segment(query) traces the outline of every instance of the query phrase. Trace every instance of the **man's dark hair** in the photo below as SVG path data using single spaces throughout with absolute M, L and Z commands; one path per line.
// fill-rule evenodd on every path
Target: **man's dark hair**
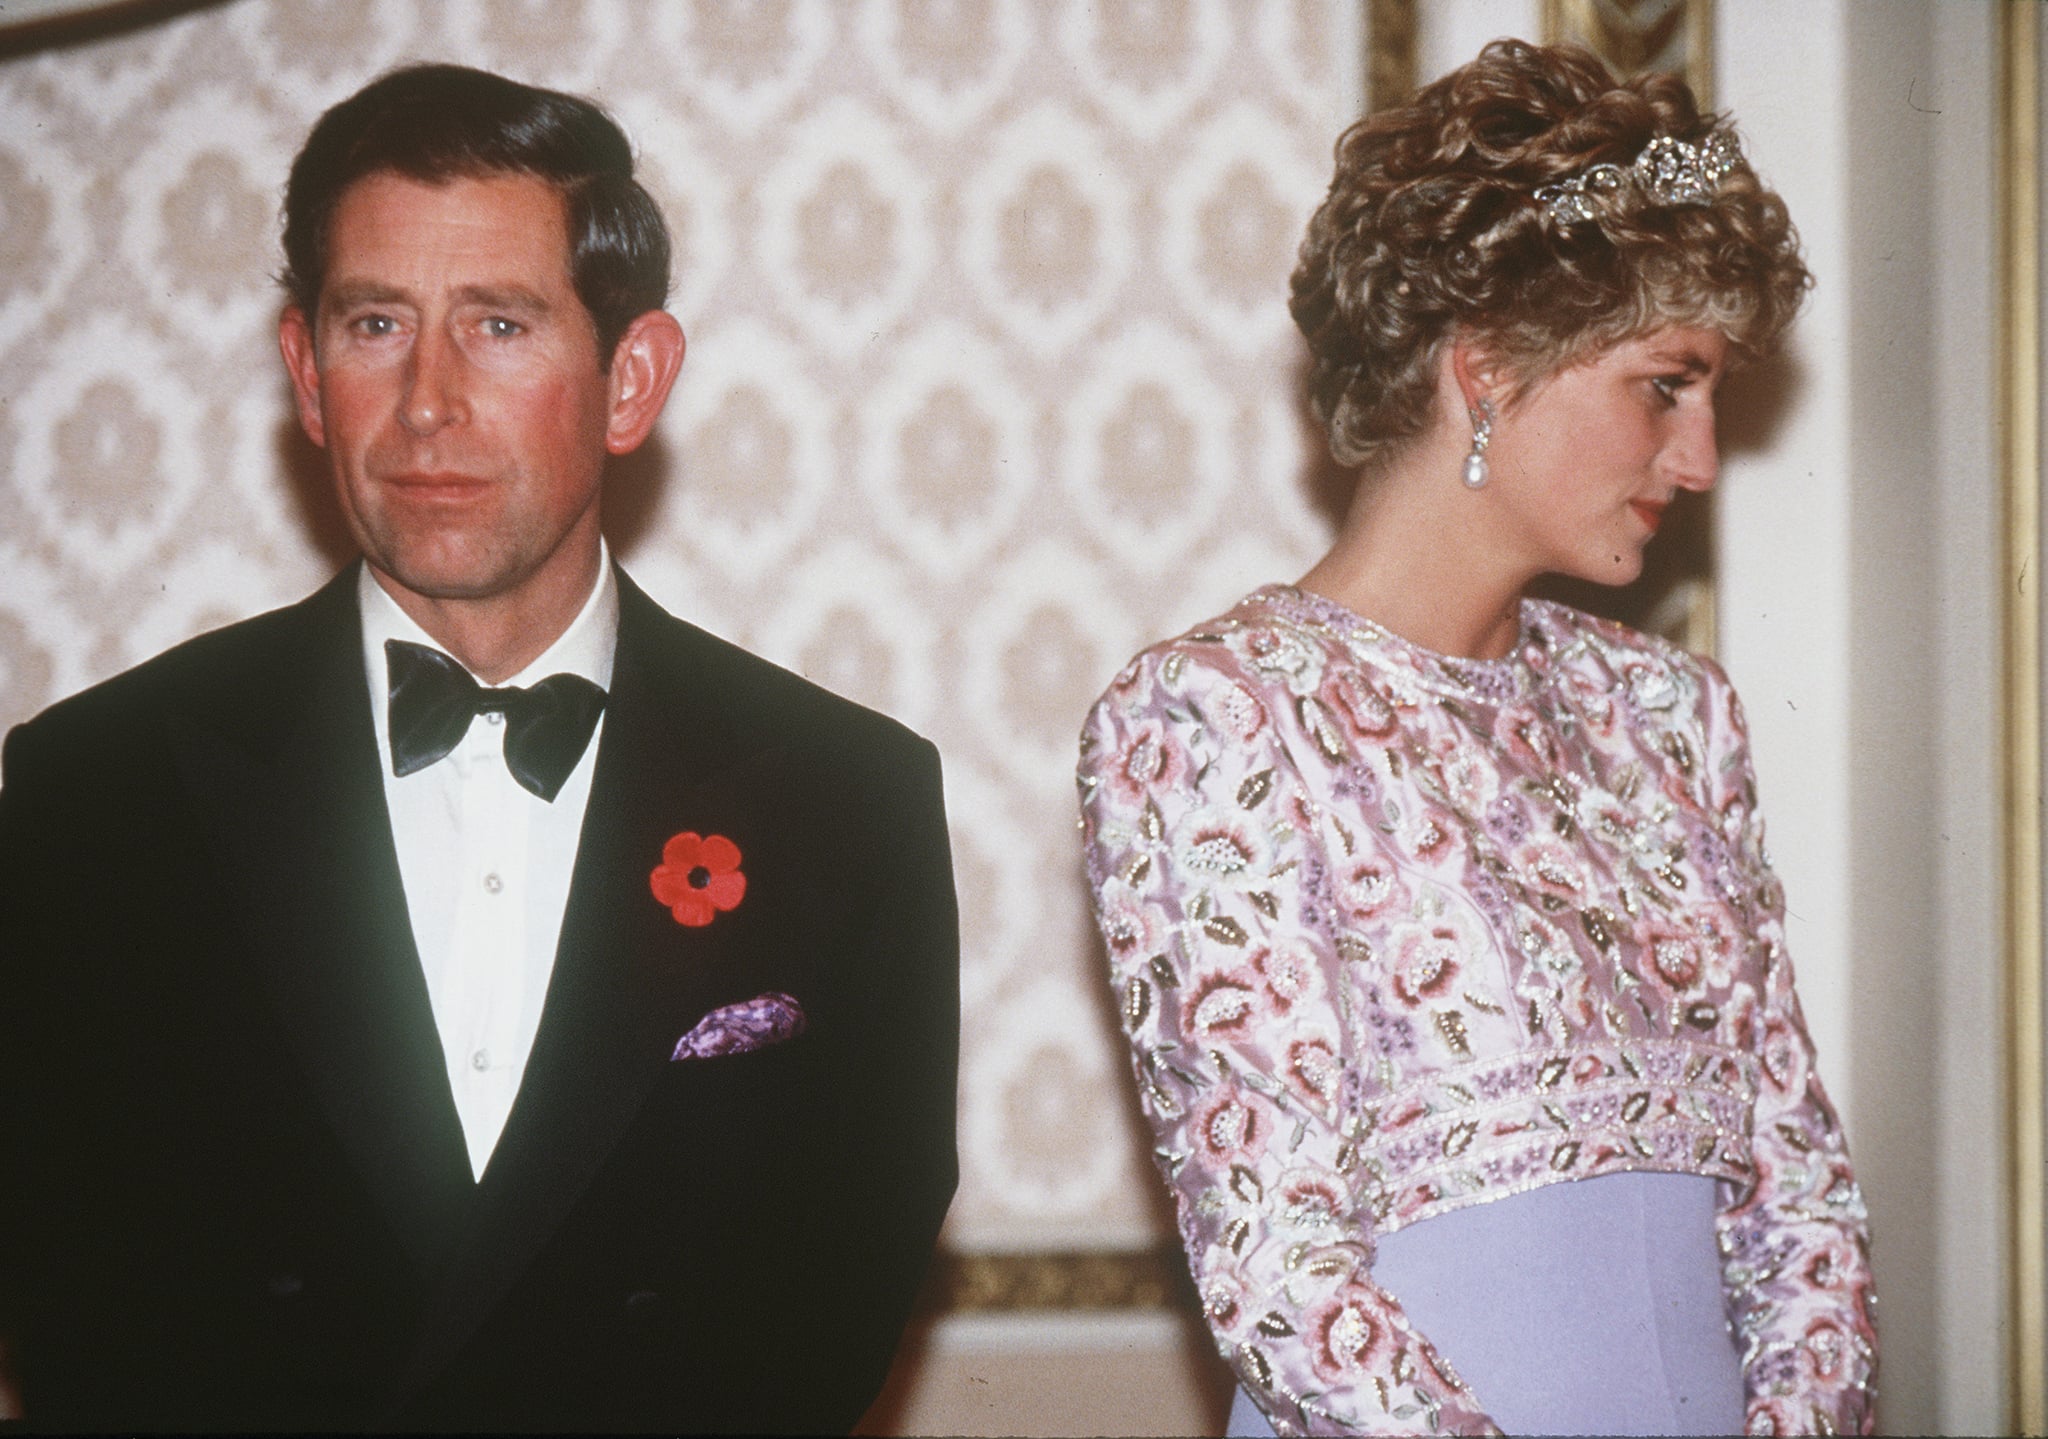
M 659 208 L 633 176 L 632 148 L 617 124 L 593 102 L 467 67 L 424 63 L 389 72 L 328 110 L 313 128 L 290 170 L 284 208 L 285 269 L 279 278 L 312 324 L 325 274 L 329 233 L 337 204 L 349 185 L 372 174 L 391 171 L 428 184 L 506 174 L 530 175 L 551 184 L 565 199 L 573 285 L 595 326 L 601 367 L 607 368 L 618 340 L 633 319 L 666 303 L 671 242 Z

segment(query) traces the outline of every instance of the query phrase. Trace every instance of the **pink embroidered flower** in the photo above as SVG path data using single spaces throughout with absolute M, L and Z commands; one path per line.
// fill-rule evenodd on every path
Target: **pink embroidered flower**
M 1702 978 L 1703 958 L 1699 942 L 1692 934 L 1666 922 L 1653 921 L 1646 926 L 1643 946 L 1649 969 L 1669 989 L 1680 992 L 1693 990 Z
M 1813 1431 L 1812 1424 L 1797 1413 L 1794 1401 L 1789 1399 L 1760 1398 L 1749 1405 L 1744 1431 L 1750 1436 L 1779 1436 L 1805 1434 Z
M 1234 888 L 1248 888 L 1265 879 L 1268 863 L 1268 849 L 1258 826 L 1248 817 L 1219 809 L 1207 809 L 1190 814 L 1175 837 L 1175 861 L 1197 883 L 1221 884 Z
M 1586 902 L 1591 890 L 1591 878 L 1580 855 L 1562 842 L 1549 838 L 1537 838 L 1512 850 L 1508 856 L 1517 875 L 1528 889 L 1538 896 L 1547 895 L 1575 909 Z
M 1557 769 L 1564 760 L 1553 730 L 1534 710 L 1524 706 L 1514 706 L 1501 709 L 1494 722 L 1494 739 L 1515 757 L 1537 770 L 1546 773 Z
M 1320 1038 L 1296 1040 L 1288 1046 L 1285 1076 L 1290 1085 L 1304 1097 L 1327 1108 L 1336 1106 L 1341 1078 L 1341 1068 L 1333 1047 L 1327 1040 Z
M 1294 1173 L 1283 1177 L 1280 1188 L 1279 1223 L 1292 1232 L 1304 1235 L 1329 1235 L 1340 1238 L 1345 1237 L 1344 1218 L 1351 1208 L 1345 1187 L 1333 1178 L 1314 1173 Z
M 1136 722 L 1107 770 L 1112 786 L 1122 799 L 1136 803 L 1155 790 L 1169 789 L 1180 782 L 1186 770 L 1185 755 L 1159 718 L 1147 717 Z
M 1326 816 L 1306 787 L 1297 783 L 1287 783 L 1282 788 L 1281 813 L 1286 821 L 1305 834 L 1314 835 L 1324 832 Z
M 1345 726 L 1360 738 L 1374 742 L 1384 741 L 1395 733 L 1399 720 L 1392 704 L 1369 685 L 1358 671 L 1346 668 L 1336 671 L 1323 689 L 1323 697 Z
M 1350 863 L 1339 872 L 1336 885 L 1338 903 L 1352 916 L 1359 919 L 1371 919 L 1388 912 L 1407 897 L 1404 889 L 1391 865 L 1378 857 Z
M 1417 858 L 1432 866 L 1441 864 L 1451 850 L 1455 828 L 1435 805 L 1418 808 L 1411 814 L 1404 838 L 1408 850 Z
M 1737 1049 L 1754 1052 L 1756 1048 L 1756 1036 L 1761 1014 L 1761 1000 L 1754 986 L 1743 980 L 1728 986 L 1720 1003 L 1722 1031 L 1731 1045 Z
M 1257 626 L 1241 630 L 1231 637 L 1229 643 L 1252 669 L 1267 678 L 1282 683 L 1296 696 L 1313 695 L 1321 679 L 1325 662 L 1322 653 L 1301 635 L 1286 629 Z
M 1283 944 L 1257 951 L 1252 957 L 1252 967 L 1262 980 L 1275 1012 L 1284 1015 L 1290 1012 L 1295 1004 L 1316 999 L 1321 993 L 1320 977 L 1314 955 L 1299 945 Z
M 1204 1286 L 1202 1292 L 1203 1309 L 1221 1332 L 1230 1333 L 1243 1311 L 1244 1292 L 1228 1268 L 1212 1271 L 1213 1275 Z
M 1838 1240 L 1833 1242 L 1822 1242 L 1808 1260 L 1803 1270 L 1807 1283 L 1816 1290 L 1833 1290 L 1841 1287 L 1843 1276 L 1858 1273 L 1858 1267 L 1855 1256 L 1847 1243 Z
M 1673 708 L 1682 698 L 1681 689 L 1676 676 L 1668 665 L 1663 663 L 1639 662 L 1624 666 L 1624 679 L 1630 700 L 1645 711 L 1664 711 Z
M 1568 671 L 1561 683 L 1569 702 L 1577 713 L 1586 733 L 1598 741 L 1605 742 L 1614 739 L 1618 731 L 1618 707 L 1614 704 L 1605 687 L 1591 676 L 1580 671 Z
M 1804 1089 L 1806 1082 L 1805 1052 L 1799 1034 L 1783 1015 L 1773 1015 L 1767 1022 L 1758 1050 L 1764 1072 L 1771 1084 L 1782 1093 L 1793 1093 Z
M 1140 962 L 1161 951 L 1164 946 L 1166 922 L 1163 912 L 1156 906 L 1138 898 L 1120 882 L 1112 880 L 1103 885 L 1098 911 L 1098 923 L 1112 959 L 1119 965 Z
M 1256 696 L 1243 685 L 1233 682 L 1226 687 L 1217 698 L 1210 702 L 1208 716 L 1220 726 L 1225 735 L 1240 744 L 1247 744 L 1259 735 L 1267 724 L 1266 710 Z
M 1251 977 L 1240 970 L 1209 974 L 1195 985 L 1182 1008 L 1183 1028 L 1188 1038 L 1199 1044 L 1218 1038 L 1234 1038 L 1243 1034 L 1251 1022 L 1260 1016 L 1262 1007 Z
M 663 848 L 663 862 L 650 874 L 650 885 L 655 898 L 670 909 L 677 923 L 690 927 L 709 926 L 716 914 L 738 907 L 746 890 L 746 876 L 740 871 L 741 852 L 731 840 L 721 835 L 700 836 L 697 832 L 682 832 L 670 838 Z
M 1261 1108 L 1242 1092 L 1229 1087 L 1199 1112 L 1195 1127 L 1198 1142 L 1213 1162 L 1225 1166 L 1234 1161 L 1254 1161 L 1263 1154 L 1270 1121 Z
M 1431 740 L 1431 752 L 1446 795 L 1466 815 L 1478 815 L 1490 804 L 1498 792 L 1498 776 L 1481 747 L 1448 735 L 1440 735 Z
M 1328 1303 L 1310 1313 L 1311 1363 L 1319 1378 L 1331 1383 L 1341 1383 L 1371 1374 L 1389 1339 L 1384 1323 L 1375 1315 L 1375 1306 L 1369 1292 L 1348 1284 Z
M 1809 1323 L 1804 1336 L 1806 1363 L 1815 1379 L 1824 1384 L 1836 1381 L 1849 1353 L 1849 1342 L 1839 1325 L 1828 1319 L 1818 1318 Z
M 1439 925 L 1425 929 L 1416 925 L 1397 928 L 1391 943 L 1391 987 L 1398 1000 L 1412 1011 L 1453 992 L 1460 972 L 1461 947 L 1456 932 L 1447 926 Z

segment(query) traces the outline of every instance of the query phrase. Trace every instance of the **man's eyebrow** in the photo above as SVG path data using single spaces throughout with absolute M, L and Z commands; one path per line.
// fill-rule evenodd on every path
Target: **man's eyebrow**
M 531 314 L 546 314 L 552 307 L 549 299 L 521 285 L 468 285 L 456 290 L 456 298 L 459 303 Z
M 345 280 L 332 283 L 320 299 L 323 308 L 342 309 L 367 304 L 397 304 L 409 302 L 406 294 L 396 287 L 369 280 L 351 281 Z
M 524 285 L 465 285 L 455 291 L 456 303 L 535 315 L 547 313 L 552 307 L 547 298 Z M 362 305 L 414 304 L 412 297 L 401 288 L 372 280 L 353 281 L 345 280 L 332 284 L 323 299 L 324 306 L 333 309 L 351 308 Z

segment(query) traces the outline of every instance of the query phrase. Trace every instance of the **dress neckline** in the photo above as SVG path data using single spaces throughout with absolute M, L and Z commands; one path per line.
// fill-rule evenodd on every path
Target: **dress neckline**
M 1500 702 L 1527 696 L 1536 685 L 1538 673 L 1546 668 L 1548 645 L 1539 625 L 1546 607 L 1543 601 L 1525 597 L 1520 601 L 1518 637 L 1506 655 L 1492 660 L 1441 653 L 1407 639 L 1337 601 L 1295 585 L 1275 583 L 1255 589 L 1251 598 L 1339 635 L 1355 655 L 1407 673 L 1429 689 L 1455 697 Z

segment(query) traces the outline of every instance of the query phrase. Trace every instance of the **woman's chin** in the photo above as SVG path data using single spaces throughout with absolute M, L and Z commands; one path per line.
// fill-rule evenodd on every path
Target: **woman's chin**
M 1642 576 L 1645 566 L 1643 550 L 1637 546 L 1615 553 L 1599 566 L 1589 566 L 1585 572 L 1574 577 L 1605 587 L 1618 588 L 1632 584 Z

